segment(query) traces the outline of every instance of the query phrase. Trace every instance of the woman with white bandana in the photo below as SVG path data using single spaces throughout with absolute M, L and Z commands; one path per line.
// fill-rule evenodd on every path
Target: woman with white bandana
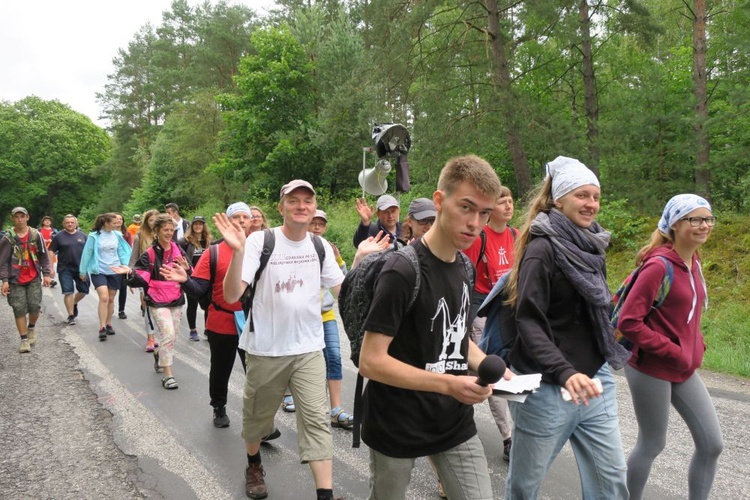
M 708 238 L 716 222 L 709 203 L 693 193 L 674 196 L 667 204 L 649 243 L 637 253 L 636 264 L 643 266 L 623 305 L 618 326 L 623 335 L 633 343 L 633 355 L 624 371 L 630 388 L 639 429 L 636 445 L 628 459 L 628 486 L 632 499 L 642 498 L 652 464 L 665 446 L 670 406 L 674 407 L 685 422 L 693 437 L 695 448 L 688 472 L 688 496 L 691 500 L 708 498 L 715 475 L 718 458 L 723 448 L 723 438 L 713 403 L 696 369 L 701 365 L 706 345 L 700 330 L 702 309 L 708 305 L 707 291 L 697 250 Z M 657 309 L 652 307 L 667 270 L 667 261 L 672 265 L 674 278 L 665 299 Z
M 600 208 L 600 189 L 598 180 L 592 171 L 575 159 L 560 157 L 547 164 L 547 176 L 530 205 L 525 222 L 517 238 L 516 261 L 508 277 L 507 296 L 515 311 L 518 337 L 509 354 L 510 368 L 518 374 L 542 373 L 542 383 L 537 392 L 528 396 L 524 403 L 508 402 L 514 423 L 509 472 L 506 484 L 506 499 L 536 499 L 547 471 L 564 445 L 569 441 L 576 457 L 584 499 L 627 499 L 626 465 L 620 437 L 615 384 L 610 368 L 622 369 L 630 355 L 616 340 L 609 320 L 610 293 L 606 281 L 605 250 L 609 243 L 609 233 L 601 228 L 595 220 Z M 563 398 L 563 389 L 571 396 L 569 402 Z

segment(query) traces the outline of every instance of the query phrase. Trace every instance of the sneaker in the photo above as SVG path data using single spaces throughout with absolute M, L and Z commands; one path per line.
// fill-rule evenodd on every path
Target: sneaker
M 268 490 L 264 480 L 265 473 L 262 464 L 249 464 L 246 470 L 246 494 L 249 498 L 256 499 L 266 498 L 268 495 Z
M 106 341 L 107 339 L 107 331 L 104 327 L 99 330 L 98 337 L 100 341 Z
M 191 330 L 190 333 L 190 340 L 193 341 L 200 341 L 200 338 L 196 330 Z
M 284 412 L 292 413 L 296 411 L 296 407 L 294 403 L 293 397 L 290 395 L 288 395 L 283 397 L 282 407 Z
M 272 433 L 268 435 L 261 438 L 261 443 L 266 443 L 269 441 L 274 440 L 280 437 L 281 434 L 279 429 L 275 428 Z
M 213 413 L 213 425 L 218 428 L 225 428 L 230 425 L 230 421 L 227 415 L 225 406 L 220 407 L 214 408 Z
M 126 313 L 124 311 L 120 311 L 118 315 L 119 319 L 120 319 L 124 320 L 128 318 L 127 317 Z
M 31 347 L 28 339 L 21 339 L 21 340 L 18 352 L 21 353 L 28 353 L 31 351 Z
M 512 439 L 509 437 L 503 441 L 503 459 L 504 461 L 509 462 L 510 458 L 510 454 L 512 443 Z
M 37 336 L 36 333 L 35 328 L 30 328 L 29 327 L 27 337 L 28 335 L 28 342 L 30 346 L 36 345 L 35 344 L 37 340 Z
M 106 334 L 109 335 L 115 335 L 116 332 L 115 331 L 112 326 L 113 325 L 107 324 L 105 328 L 106 330 Z
M 153 338 L 151 338 L 147 340 L 147 341 L 145 349 L 145 352 L 149 353 L 154 352 L 155 347 Z
M 69 315 L 66 321 L 67 325 L 71 326 L 76 324 L 76 319 L 74 315 Z
M 78 314 L 78 308 L 77 304 L 74 304 L 73 312 L 73 316 L 77 318 Z

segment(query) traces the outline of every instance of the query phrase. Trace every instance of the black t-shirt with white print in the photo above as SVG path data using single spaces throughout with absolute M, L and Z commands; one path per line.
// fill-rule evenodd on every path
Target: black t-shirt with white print
M 433 255 L 420 241 L 414 243 L 420 264 L 421 280 L 419 294 L 411 310 L 406 311 L 414 289 L 415 277 L 411 265 L 404 256 L 396 254 L 387 261 L 376 281 L 373 300 L 365 325 L 365 330 L 395 337 L 389 347 L 389 355 L 412 366 L 441 373 L 466 375 L 468 370 L 468 345 L 467 324 L 471 298 L 471 286 L 463 262 L 457 257 L 451 264 L 442 261 Z M 436 393 L 402 389 L 370 380 L 365 390 L 362 440 L 374 450 L 393 458 L 410 458 L 430 455 L 448 450 L 474 436 L 477 432 L 473 418 L 473 407 L 461 403 L 452 397 Z

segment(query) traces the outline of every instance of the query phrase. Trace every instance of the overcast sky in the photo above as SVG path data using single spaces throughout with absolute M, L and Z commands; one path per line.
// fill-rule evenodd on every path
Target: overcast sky
M 116 56 L 118 48 L 125 48 L 139 28 L 149 22 L 154 26 L 160 25 L 162 12 L 170 8 L 172 0 L 1 0 L 0 5 L 0 100 L 15 102 L 33 94 L 45 100 L 56 99 L 68 105 L 74 110 L 88 116 L 100 126 L 106 125 L 98 118 L 101 112 L 95 94 L 104 90 L 108 74 L 113 73 L 112 59 Z M 229 0 L 230 4 L 246 4 L 261 15 L 272 4 L 273 0 Z M 203 1 L 189 0 L 191 6 Z

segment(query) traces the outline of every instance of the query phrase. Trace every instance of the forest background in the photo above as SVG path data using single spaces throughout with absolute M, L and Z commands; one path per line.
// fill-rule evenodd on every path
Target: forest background
M 34 224 L 44 215 L 78 214 L 85 230 L 99 212 L 118 211 L 130 216 L 175 201 L 185 216 L 214 214 L 238 199 L 258 204 L 277 222 L 277 189 L 291 178 L 304 178 L 317 186 L 320 206 L 330 214 L 329 236 L 351 261 L 351 237 L 358 220 L 353 200 L 362 193 L 356 178 L 375 123 L 402 123 L 411 131 L 411 192 L 400 194 L 403 208 L 416 196 L 431 196 L 441 167 L 450 156 L 472 152 L 487 159 L 516 196 L 519 224 L 523 198 L 544 175 L 544 164 L 559 155 L 577 157 L 601 175 L 604 197 L 600 220 L 614 235 L 608 258 L 612 289 L 632 270 L 634 253 L 646 240 L 665 202 L 674 194 L 694 191 L 710 198 L 720 221 L 703 255 L 712 303 L 703 320 L 708 348 L 705 367 L 750 377 L 750 267 L 748 226 L 750 203 L 750 0 L 650 0 L 318 1 L 280 0 L 278 9 L 261 18 L 247 7 L 222 1 L 191 6 L 184 0 L 175 0 L 158 26 L 145 24 L 113 58 L 114 69 L 98 98 L 109 126 L 105 130 L 62 103 L 30 96 L 17 102 L 0 102 L 0 214 L 19 204 L 29 208 Z M 377 156 L 365 153 L 365 165 L 372 168 Z

